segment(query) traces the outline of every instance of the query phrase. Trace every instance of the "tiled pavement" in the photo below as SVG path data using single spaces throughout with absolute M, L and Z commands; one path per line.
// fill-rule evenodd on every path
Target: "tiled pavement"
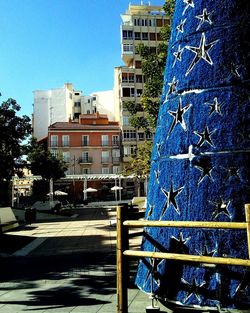
M 30 244 L 11 255 L 0 256 L 0 313 L 37 312 L 41 313 L 50 312 L 61 313 L 65 312 L 108 313 L 116 312 L 116 267 L 115 263 L 116 229 L 110 222 L 114 220 L 116 216 L 115 208 L 80 208 L 71 213 L 73 217 L 63 217 L 58 218 L 49 214 L 38 214 L 36 222 L 14 231 L 8 232 L 9 236 L 14 235 L 34 237 L 35 239 Z M 151 303 L 148 297 L 131 284 L 128 294 L 129 313 L 138 313 L 145 312 L 145 307 Z M 133 246 L 140 244 L 140 239 L 133 240 Z M 22 212 L 18 210 L 17 215 L 22 219 Z M 162 307 L 161 312 L 166 312 Z

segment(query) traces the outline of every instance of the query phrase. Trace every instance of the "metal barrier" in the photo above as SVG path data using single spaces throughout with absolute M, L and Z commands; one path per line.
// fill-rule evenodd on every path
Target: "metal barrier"
M 250 267 L 250 204 L 245 204 L 245 210 L 246 222 L 215 222 L 193 221 L 163 221 L 133 220 L 127 220 L 128 207 L 125 205 L 117 207 L 117 313 L 127 313 L 128 311 L 128 266 L 128 256 L 141 258 L 145 257 L 161 259 L 167 259 L 192 262 L 216 264 L 220 264 L 241 266 Z M 129 237 L 128 228 L 130 227 L 170 227 L 193 228 L 233 229 L 246 229 L 247 233 L 248 251 L 249 259 L 245 259 L 217 257 L 210 257 L 206 256 L 168 253 L 145 251 L 139 251 L 129 250 Z

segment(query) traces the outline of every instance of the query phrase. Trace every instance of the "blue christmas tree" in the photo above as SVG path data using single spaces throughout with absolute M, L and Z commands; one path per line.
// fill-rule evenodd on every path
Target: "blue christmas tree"
M 244 204 L 250 202 L 250 152 L 249 71 L 249 1 L 233 0 L 177 0 L 173 19 L 164 80 L 164 87 L 154 142 L 146 214 L 145 218 L 149 220 L 201 221 L 245 221 Z M 136 281 L 139 288 L 148 293 L 153 292 L 163 299 L 182 305 L 237 307 L 248 307 L 250 302 L 249 285 L 249 273 L 245 268 L 232 266 L 211 266 L 145 258 L 140 261 Z M 153 228 L 147 227 L 143 239 L 142 250 L 192 254 L 210 256 L 248 258 L 246 231 L 167 228 Z

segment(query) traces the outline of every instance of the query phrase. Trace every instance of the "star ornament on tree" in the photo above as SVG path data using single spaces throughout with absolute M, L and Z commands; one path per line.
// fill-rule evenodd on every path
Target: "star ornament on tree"
M 191 104 L 188 105 L 182 108 L 182 101 L 180 97 L 179 100 L 177 111 L 170 111 L 169 109 L 168 113 L 174 117 L 174 119 L 170 128 L 169 135 L 170 135 L 173 130 L 178 123 L 181 125 L 185 132 L 187 129 L 185 121 L 183 117 L 183 116 L 191 106 Z
M 183 2 L 187 5 L 185 7 L 182 15 L 184 15 L 187 9 L 190 7 L 194 8 L 194 1 L 192 0 L 183 0 Z
M 177 93 L 177 85 L 179 81 L 175 79 L 175 78 L 174 76 L 172 82 L 168 83 L 169 87 L 169 89 L 166 95 L 166 98 L 164 102 L 165 103 L 167 102 L 168 98 L 171 94 Z
M 219 98 L 215 97 L 212 103 L 205 103 L 209 105 L 210 109 L 209 116 L 214 113 L 216 113 L 222 116 L 221 107 L 220 102 L 219 104 L 218 99 Z
M 194 16 L 200 20 L 199 24 L 196 30 L 200 30 L 198 29 L 206 22 L 210 24 L 211 26 L 212 24 L 212 22 L 210 18 L 211 13 L 208 13 L 206 8 L 204 9 L 203 10 L 203 11 L 201 15 Z
M 230 218 L 231 220 L 231 215 L 229 211 L 229 207 L 231 203 L 230 199 L 227 203 L 221 199 L 217 202 L 208 201 L 215 206 L 215 210 L 212 215 L 212 218 L 215 219 L 220 215 L 223 214 Z
M 173 66 L 171 67 L 174 67 L 178 59 L 179 62 L 183 61 L 182 60 L 182 54 L 184 50 L 184 48 L 181 49 L 179 44 L 178 49 L 178 50 L 174 52 L 173 53 L 173 54 L 175 58 L 174 63 L 173 61 Z
M 186 76 L 191 72 L 194 67 L 199 61 L 203 59 L 206 62 L 211 65 L 213 65 L 213 62 L 208 52 L 219 40 L 220 39 L 216 40 L 209 44 L 206 44 L 206 42 L 205 33 L 202 33 L 199 46 L 197 47 L 189 46 L 185 46 L 185 48 L 195 53 L 195 56 L 190 65 L 185 75 Z
M 187 282 L 186 280 L 182 278 L 181 280 L 183 284 L 185 284 L 188 288 L 187 294 L 182 302 L 185 303 L 189 300 L 192 295 L 197 299 L 199 303 L 201 303 L 200 290 L 205 284 L 206 286 L 206 282 L 204 281 L 200 284 L 198 284 L 195 278 L 193 278 L 192 283 Z
M 182 33 L 184 33 L 184 25 L 186 21 L 186 19 L 183 20 L 182 19 L 179 25 L 177 25 L 176 30 L 177 28 L 177 32 L 176 39 L 177 39 L 179 34 Z
M 163 207 L 160 219 L 162 218 L 170 204 L 172 204 L 174 208 L 178 215 L 180 215 L 180 210 L 177 205 L 176 200 L 175 198 L 177 197 L 184 187 L 185 186 L 178 188 L 180 189 L 174 190 L 173 187 L 172 183 L 171 181 L 170 190 L 168 191 L 162 187 L 161 190 L 167 199 Z
M 210 132 L 209 131 L 208 127 L 206 126 L 204 130 L 204 132 L 202 132 L 194 131 L 194 133 L 200 137 L 200 139 L 196 146 L 199 147 L 201 147 L 204 143 L 208 143 L 210 146 L 214 147 L 214 146 L 210 137 L 211 137 L 211 135 L 216 131 L 214 130 Z

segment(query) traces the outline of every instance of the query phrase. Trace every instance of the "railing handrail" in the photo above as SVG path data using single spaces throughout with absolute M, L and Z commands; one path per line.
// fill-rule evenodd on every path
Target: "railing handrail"
M 145 220 L 128 220 L 123 222 L 123 225 L 129 227 L 172 227 L 193 228 L 200 228 L 229 229 L 246 229 L 247 227 L 247 223 L 245 222 L 226 222 L 194 221 L 167 221 Z

